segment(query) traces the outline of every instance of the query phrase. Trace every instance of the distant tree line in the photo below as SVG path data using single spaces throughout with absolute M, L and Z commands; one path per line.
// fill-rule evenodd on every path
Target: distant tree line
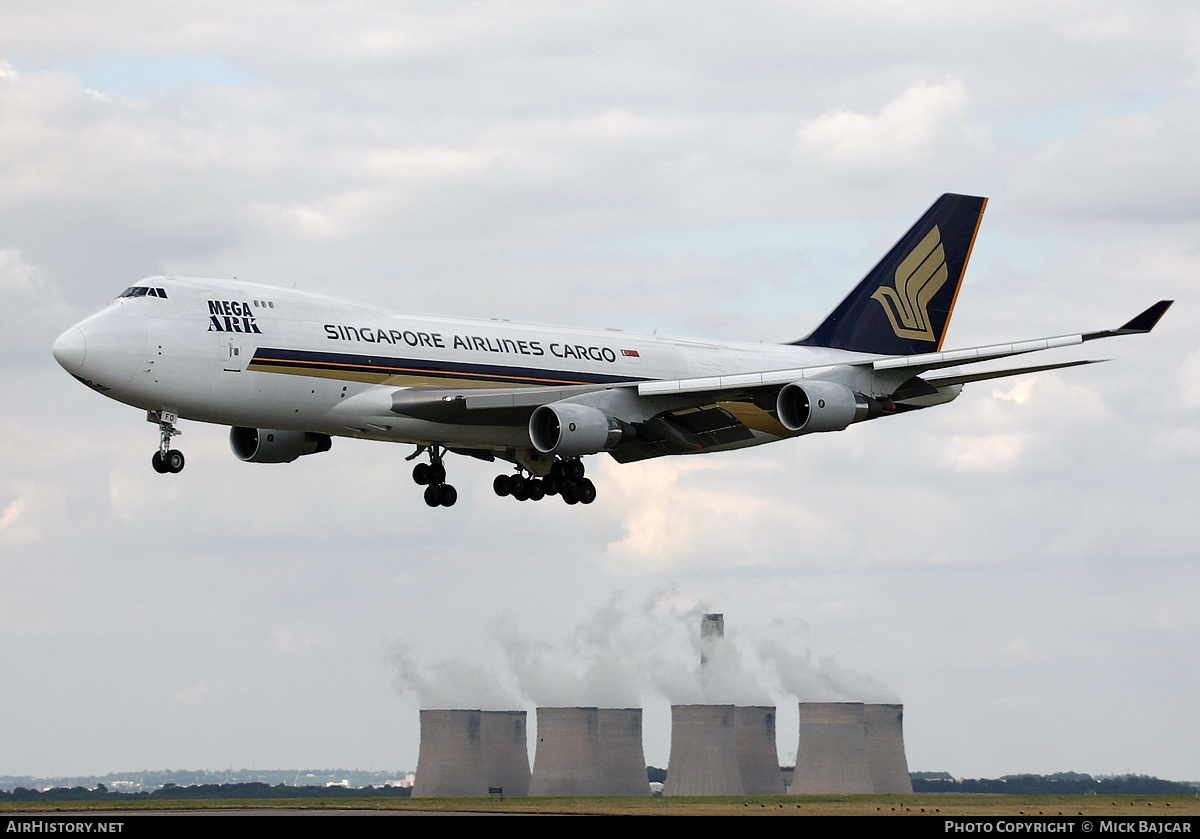
M 322 786 L 332 782 L 356 788 L 390 785 L 406 775 L 407 771 L 371 771 L 345 768 L 268 770 L 243 768 L 236 770 L 149 770 L 68 777 L 0 776 L 0 790 L 12 790 L 18 787 L 36 789 L 84 787 L 91 789 L 102 783 L 107 789 L 127 792 L 157 789 L 169 783 L 184 786 L 211 784 L 265 783 L 273 786 L 281 783 L 293 786 Z
M 935 773 L 914 773 L 912 778 L 913 790 L 918 793 L 1010 794 L 1017 795 L 1195 795 L 1198 789 L 1193 785 L 1158 779 L 1152 776 L 1134 775 L 1096 779 L 1088 775 L 1076 773 L 1059 773 L 1052 775 L 1012 775 L 994 779 L 954 779 L 947 777 L 917 777 Z
M 84 787 L 58 788 L 42 791 L 19 787 L 9 792 L 0 791 L 0 802 L 115 801 L 148 800 L 249 799 L 300 799 L 351 798 L 410 798 L 411 789 L 400 787 L 379 787 L 349 788 L 343 787 L 270 785 L 265 783 L 250 782 L 231 784 L 209 784 L 182 786 L 169 783 L 152 792 L 109 792 L 102 783 L 92 790 Z

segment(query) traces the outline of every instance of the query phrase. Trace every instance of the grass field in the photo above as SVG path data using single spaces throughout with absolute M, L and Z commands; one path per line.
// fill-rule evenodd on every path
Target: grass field
M 1200 816 L 1200 796 L 981 796 L 933 795 L 878 795 L 676 798 L 569 798 L 479 799 L 304 799 L 94 802 L 69 802 L 0 805 L 0 812 L 83 812 L 223 809 L 228 810 L 370 810 L 633 815 L 833 815 L 1056 816 L 1129 817 Z

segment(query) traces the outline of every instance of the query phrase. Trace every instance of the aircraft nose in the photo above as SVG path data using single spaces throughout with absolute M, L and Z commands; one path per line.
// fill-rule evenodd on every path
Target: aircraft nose
M 60 335 L 53 344 L 52 349 L 54 356 L 61 366 L 71 374 L 76 374 L 82 368 L 86 353 L 86 341 L 82 332 L 77 327 L 71 327 Z

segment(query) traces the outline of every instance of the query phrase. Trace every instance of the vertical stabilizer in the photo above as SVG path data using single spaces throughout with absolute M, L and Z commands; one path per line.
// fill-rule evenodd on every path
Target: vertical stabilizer
M 944 193 L 813 333 L 795 344 L 891 355 L 907 355 L 940 350 L 987 200 L 986 198 Z

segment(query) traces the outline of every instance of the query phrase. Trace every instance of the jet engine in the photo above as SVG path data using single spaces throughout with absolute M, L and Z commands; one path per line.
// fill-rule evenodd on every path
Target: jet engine
M 230 434 L 230 445 L 235 455 L 242 461 L 258 463 L 279 463 L 290 462 L 301 456 L 330 450 L 332 441 L 329 435 L 311 432 L 240 427 L 232 427 Z
M 529 420 L 529 434 L 534 447 L 541 453 L 569 457 L 592 454 L 615 447 L 619 442 L 624 431 L 622 423 L 594 407 L 566 402 L 559 402 L 541 406 L 534 411 Z
M 801 382 L 794 382 L 782 387 L 777 398 L 777 414 L 781 423 L 790 431 L 808 433 L 844 430 L 849 424 L 868 418 L 869 404 L 865 398 L 857 394 L 844 384 L 815 380 L 808 380 Z

